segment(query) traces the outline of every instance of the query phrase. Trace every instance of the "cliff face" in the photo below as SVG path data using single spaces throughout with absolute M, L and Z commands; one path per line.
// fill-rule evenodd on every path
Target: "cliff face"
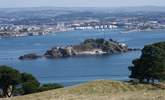
M 48 58 L 53 58 L 64 57 L 68 57 L 76 55 L 76 53 L 75 53 L 73 48 L 71 47 L 56 47 L 54 48 L 53 48 L 47 51 L 45 51 L 47 52 L 43 55 Z
M 47 51 L 46 52 L 44 55 L 45 57 L 54 58 L 63 57 L 67 57 L 79 55 L 90 55 L 107 54 L 111 54 L 116 53 L 127 52 L 129 50 L 127 45 L 114 41 L 110 39 L 111 40 L 97 39 L 88 39 L 86 40 L 82 43 L 78 45 L 63 47 L 56 47 L 51 49 Z

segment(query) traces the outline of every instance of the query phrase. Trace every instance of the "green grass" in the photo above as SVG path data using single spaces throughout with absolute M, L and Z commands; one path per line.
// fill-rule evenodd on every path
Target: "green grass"
M 164 90 L 152 85 L 143 84 L 139 84 L 133 85 L 131 83 L 115 81 L 105 80 L 101 80 L 99 81 L 94 81 L 87 83 L 70 87 L 54 90 L 38 93 L 28 95 L 24 96 L 15 97 L 7 99 L 8 100 L 165 100 L 165 90 Z

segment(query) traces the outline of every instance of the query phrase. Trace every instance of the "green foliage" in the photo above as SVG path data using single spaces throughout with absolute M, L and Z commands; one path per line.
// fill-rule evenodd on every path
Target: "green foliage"
M 102 50 L 107 52 L 111 50 L 113 48 L 117 48 L 117 43 L 113 41 L 112 43 L 112 40 L 106 40 L 102 38 L 98 38 L 100 39 L 86 39 L 81 45 L 81 49 L 88 49 L 86 50 L 90 49 L 94 49 L 97 48 L 102 49 Z
M 63 86 L 59 84 L 54 83 L 52 84 L 44 84 L 40 87 L 39 91 L 42 92 L 42 91 L 46 91 L 54 89 L 63 88 Z
M 21 77 L 20 72 L 10 67 L 3 65 L 4 66 L 0 66 L 0 81 L 1 79 L 0 84 L 1 86 L 8 85 L 15 85 L 19 83 L 21 79 Z
M 22 82 L 36 82 L 39 86 L 40 84 L 36 78 L 31 74 L 25 73 L 20 74 L 22 75 Z
M 3 90 L 3 96 L 6 97 L 6 96 L 10 97 L 13 93 L 16 94 L 18 92 L 21 94 L 24 93 L 24 94 L 36 92 L 40 84 L 39 83 L 35 77 L 30 74 L 25 73 L 21 73 L 18 71 L 10 67 L 6 66 L 0 66 L 0 88 L 4 89 Z M 23 88 L 17 89 L 20 90 L 19 91 L 15 88 L 18 84 L 19 85 Z M 7 90 L 11 89 L 10 90 L 10 91 Z
M 6 66 L 2 65 L 4 66 L 0 66 L 0 87 L 3 91 L 3 92 L 2 96 L 5 97 L 10 97 L 12 95 L 17 95 L 28 94 L 37 92 L 42 91 L 46 91 L 52 89 L 62 88 L 63 86 L 59 84 L 45 84 L 40 87 L 40 84 L 36 78 L 31 74 L 25 73 L 21 73 L 18 71 L 10 67 Z M 11 91 L 8 91 L 9 90 Z
M 24 93 L 22 94 L 27 94 L 37 92 L 39 88 L 40 84 L 34 76 L 30 74 L 26 73 L 24 73 L 20 74 L 22 75 L 22 89 Z
M 100 44 L 104 44 L 105 40 L 102 38 L 94 40 L 96 41 L 96 43 Z
M 91 43 L 102 44 L 107 40 L 102 39 L 104 38 L 99 38 L 97 39 L 86 39 L 83 44 Z
M 3 92 L 3 96 L 6 97 L 6 96 L 10 97 L 13 91 L 13 87 L 17 85 L 21 82 L 21 76 L 20 72 L 10 67 L 3 65 L 1 66 L 0 67 L 0 88 L 2 88 Z M 10 93 L 9 91 L 10 88 Z
M 39 87 L 38 83 L 37 83 L 34 81 L 30 81 L 28 82 L 24 82 L 22 85 L 23 94 L 27 94 L 34 93 L 38 91 Z
M 154 83 L 154 80 L 158 80 L 160 81 L 165 80 L 165 42 L 159 42 L 161 43 L 157 43 L 150 45 L 148 45 L 143 48 L 141 57 L 140 58 L 133 61 L 133 66 L 129 67 L 129 68 L 131 72 L 130 78 L 135 78 L 141 80 L 139 81 L 144 81 L 145 79 L 149 82 L 151 79 Z
M 92 43 L 90 42 L 95 42 L 95 40 L 93 39 L 86 39 L 83 44 Z

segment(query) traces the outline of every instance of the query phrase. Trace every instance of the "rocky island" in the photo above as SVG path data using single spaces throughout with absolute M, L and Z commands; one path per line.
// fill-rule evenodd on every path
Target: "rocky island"
M 54 47 L 48 50 L 42 55 L 38 55 L 34 53 L 30 54 L 27 54 L 19 57 L 20 60 L 35 59 L 42 57 L 49 58 L 60 58 L 76 56 L 87 55 L 109 55 L 117 53 L 121 53 L 129 51 L 135 50 L 137 49 L 132 49 L 128 48 L 128 46 L 126 44 L 115 41 L 111 39 L 107 40 L 103 39 L 86 39 L 85 41 L 77 45 L 73 45 L 64 47 Z
M 41 57 L 43 57 L 34 53 L 29 53 L 31 54 L 26 54 L 22 56 L 19 57 L 20 60 L 33 60 Z

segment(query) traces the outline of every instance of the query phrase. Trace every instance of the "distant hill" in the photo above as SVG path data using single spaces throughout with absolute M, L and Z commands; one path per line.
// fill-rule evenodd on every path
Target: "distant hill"
M 160 12 L 165 12 L 165 7 L 161 6 L 137 6 L 133 7 L 133 6 L 131 7 L 37 7 L 21 8 L 0 8 L 0 12 L 5 11 L 13 12 L 22 11 L 45 11 L 43 10 L 48 11 L 65 11 L 69 12 L 67 11 L 82 12 L 87 11 L 102 12 L 108 12 L 106 11 L 110 12 L 121 11 L 129 12 L 144 11 Z
M 37 25 L 48 24 L 55 25 L 59 22 L 69 22 L 67 23 L 77 20 L 91 20 L 89 19 L 106 21 L 109 19 L 107 18 L 112 19 L 116 18 L 120 19 L 120 17 L 130 17 L 139 16 L 157 18 L 164 17 L 165 15 L 165 7 L 149 6 L 143 6 L 141 7 L 89 7 L 85 8 L 81 7 L 42 7 L 24 8 L 0 8 L 0 24 L 6 24 L 25 25 Z
M 143 12 L 165 12 L 164 8 L 165 10 L 165 7 L 153 6 L 140 6 L 138 7 L 127 7 L 115 8 L 113 9 L 117 11 L 117 9 L 120 13 L 120 11 L 129 12 L 138 12 L 136 11 L 140 12 L 138 11 Z
M 105 80 L 101 80 L 99 81 L 95 81 L 79 85 L 70 87 L 63 88 L 61 89 L 53 90 L 45 92 L 27 95 L 25 96 L 20 96 L 7 99 L 1 99 L 4 100 L 165 100 L 165 90 L 163 90 L 155 86 L 151 85 L 144 84 L 140 84 L 132 85 L 131 83 L 114 81 Z

